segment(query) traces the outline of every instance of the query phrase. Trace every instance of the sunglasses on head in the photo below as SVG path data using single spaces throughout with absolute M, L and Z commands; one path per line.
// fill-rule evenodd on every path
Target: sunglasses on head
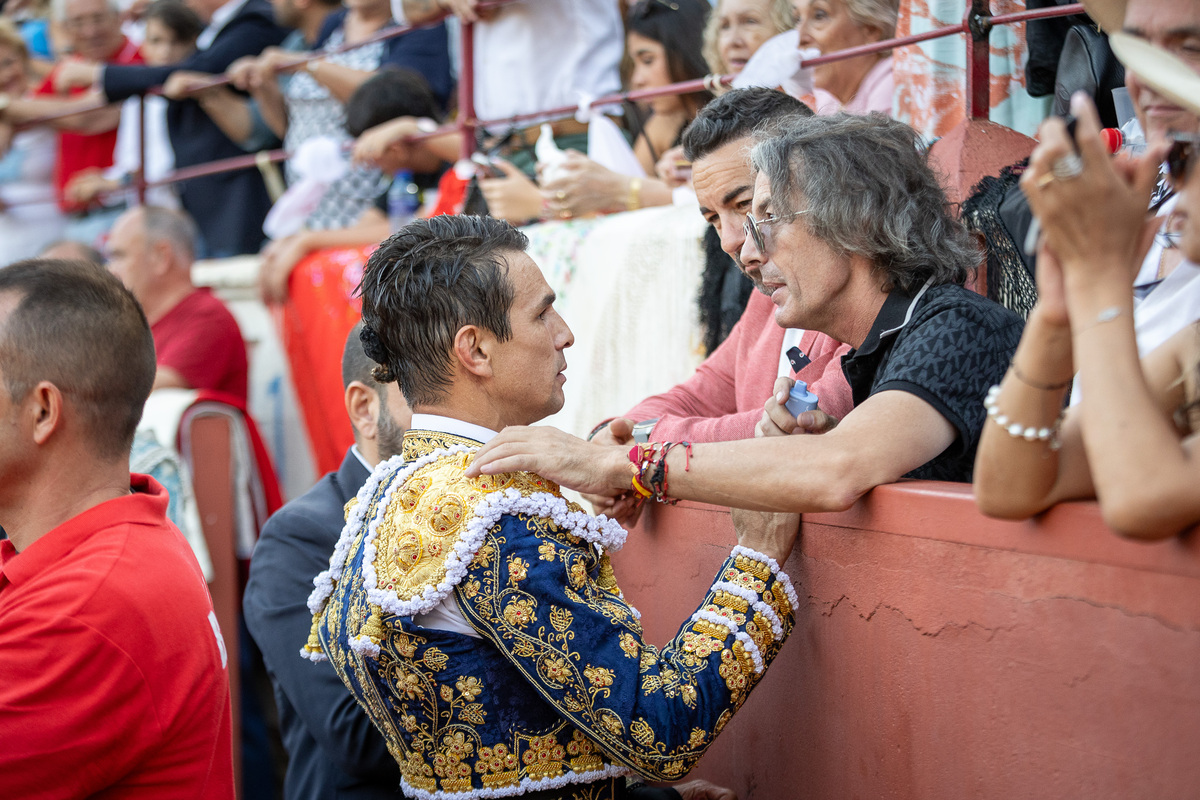
M 1200 143 L 1200 134 L 1171 133 L 1169 138 L 1173 141 L 1166 157 L 1168 173 L 1172 182 L 1176 187 L 1180 187 L 1194 165 L 1194 146 Z

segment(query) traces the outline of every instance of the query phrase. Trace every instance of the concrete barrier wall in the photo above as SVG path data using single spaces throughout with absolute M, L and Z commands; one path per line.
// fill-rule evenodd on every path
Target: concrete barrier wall
M 1200 796 L 1200 542 L 1195 534 L 1151 544 L 1122 540 L 1104 526 L 1094 503 L 1063 504 L 1034 523 L 1006 523 L 979 516 L 966 485 L 914 482 L 877 489 L 847 513 L 806 515 L 800 544 L 786 565 L 801 599 L 795 630 L 775 665 L 693 774 L 736 788 L 740 798 L 920 798 L 1195 798 Z M 694 609 L 735 539 L 727 510 L 683 503 L 650 509 L 614 561 L 624 594 L 641 610 L 649 641 L 663 644 Z

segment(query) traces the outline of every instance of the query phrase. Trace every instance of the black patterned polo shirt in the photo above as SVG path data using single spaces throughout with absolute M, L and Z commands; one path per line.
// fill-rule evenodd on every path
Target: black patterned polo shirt
M 842 357 L 842 367 L 856 407 L 875 393 L 892 390 L 910 392 L 931 405 L 953 425 L 958 434 L 947 450 L 903 477 L 919 479 L 971 482 L 976 448 L 987 416 L 982 404 L 988 387 L 1001 381 L 1020 338 L 1024 322 L 1018 315 L 982 296 L 958 285 L 928 286 L 911 297 L 897 289 L 888 296 L 863 344 Z

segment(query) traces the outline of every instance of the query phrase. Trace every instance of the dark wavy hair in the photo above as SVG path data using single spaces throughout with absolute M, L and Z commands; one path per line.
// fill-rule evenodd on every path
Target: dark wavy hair
M 704 77 L 708 72 L 708 66 L 702 54 L 703 29 L 712 10 L 708 0 L 640 0 L 630 8 L 626 29 L 628 33 L 636 33 L 661 44 L 666 52 L 670 77 L 674 83 Z
M 452 351 L 455 334 L 465 325 L 478 325 L 505 341 L 511 337 L 509 314 L 514 295 L 503 254 L 524 251 L 528 244 L 526 236 L 508 223 L 489 217 L 445 215 L 414 221 L 383 242 L 368 260 L 358 291 L 362 299 L 363 351 L 378 364 L 373 375 L 380 382 L 398 381 L 409 406 L 433 404 L 444 398 L 454 378 Z
M 841 114 L 792 120 L 767 131 L 759 131 L 750 157 L 756 172 L 764 173 L 771 184 L 773 212 L 780 216 L 802 209 L 807 211 L 797 221 L 838 253 L 866 257 L 884 277 L 884 291 L 897 287 L 911 295 L 931 278 L 934 284 L 963 284 L 970 271 L 979 266 L 982 254 L 965 227 L 954 214 L 936 174 L 930 169 L 918 135 L 911 127 L 880 114 L 857 115 Z
M 437 100 L 427 80 L 413 69 L 394 67 L 385 67 L 363 82 L 345 103 L 345 128 L 350 135 L 356 138 L 369 129 L 398 117 L 407 116 L 432 119 L 440 122 L 442 117 Z
M 152 19 L 158 20 L 173 34 L 177 41 L 182 42 L 194 43 L 204 29 L 205 25 L 196 12 L 180 0 L 156 0 L 145 9 L 142 18 L 143 22 Z
M 703 78 L 710 71 L 702 53 L 703 32 L 712 7 L 707 0 L 640 0 L 630 8 L 626 25 L 626 33 L 635 33 L 663 45 L 666 56 L 669 77 L 673 83 Z M 680 96 L 691 101 L 695 108 L 702 107 L 711 97 L 706 91 Z
M 775 89 L 753 87 L 732 90 L 711 102 L 701 110 L 681 136 L 685 157 L 693 162 L 722 147 L 729 142 L 748 136 L 761 126 L 774 124 L 790 118 L 813 116 L 813 111 L 801 101 Z

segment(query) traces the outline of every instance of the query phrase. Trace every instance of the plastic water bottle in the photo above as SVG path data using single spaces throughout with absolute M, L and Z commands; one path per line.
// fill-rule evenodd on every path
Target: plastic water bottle
M 1133 156 L 1140 156 L 1146 148 L 1146 143 L 1139 121 L 1134 117 L 1123 124 L 1119 129 L 1109 128 L 1102 129 L 1101 136 L 1110 155 L 1114 155 L 1118 153 L 1127 153 Z
M 387 193 L 387 204 L 390 232 L 395 233 L 414 219 L 420 206 L 419 189 L 413 181 L 411 171 L 403 170 L 396 173 Z
M 804 381 L 796 381 L 789 393 L 789 399 L 784 405 L 793 416 L 798 418 L 801 413 L 816 409 L 818 405 L 818 399 L 815 393 L 811 392 Z
M 1140 155 L 1146 150 L 1146 142 L 1143 130 L 1138 119 L 1134 116 L 1124 123 L 1120 128 L 1122 135 L 1122 141 L 1121 152 L 1126 152 L 1132 155 Z
M 1144 133 L 1136 115 L 1132 101 L 1125 87 L 1119 87 L 1112 91 L 1115 112 L 1119 127 L 1118 129 L 1105 129 L 1102 134 L 1110 153 L 1124 152 L 1137 157 L 1145 150 L 1146 144 Z

